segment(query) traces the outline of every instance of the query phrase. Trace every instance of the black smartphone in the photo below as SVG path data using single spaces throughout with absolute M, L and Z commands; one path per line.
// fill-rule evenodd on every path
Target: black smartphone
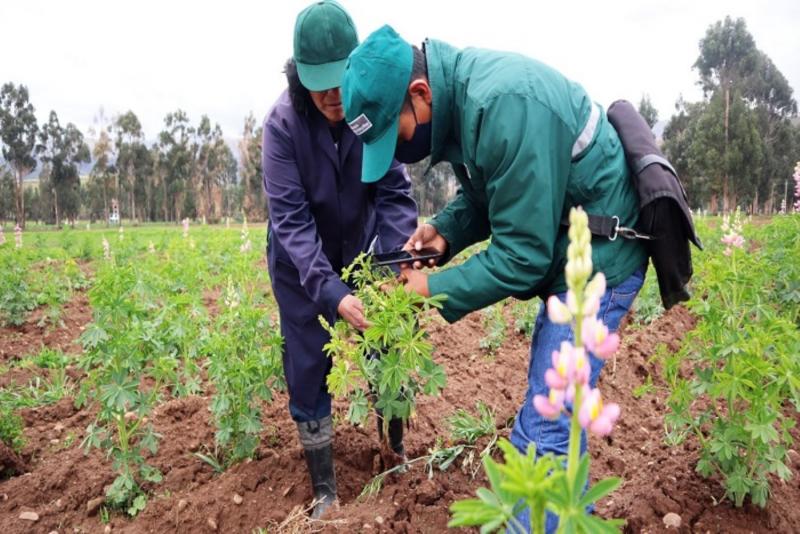
M 432 248 L 424 248 L 418 251 L 413 251 L 399 250 L 373 255 L 373 260 L 376 265 L 383 266 L 395 265 L 405 263 L 411 263 L 415 261 L 421 261 L 426 262 L 432 259 L 438 259 L 442 257 L 442 253 Z

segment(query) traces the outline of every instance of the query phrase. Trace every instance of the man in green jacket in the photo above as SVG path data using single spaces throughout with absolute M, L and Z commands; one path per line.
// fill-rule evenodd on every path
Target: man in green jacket
M 407 243 L 408 248 L 434 247 L 445 253 L 441 265 L 471 244 L 491 238 L 489 246 L 460 265 L 428 275 L 418 270 L 404 270 L 407 289 L 426 295 L 446 295 L 441 314 L 449 322 L 510 296 L 521 298 L 557 296 L 565 300 L 564 271 L 568 238 L 562 221 L 571 206 L 582 206 L 588 214 L 618 216 L 619 226 L 633 227 L 638 217 L 638 200 L 618 137 L 601 107 L 593 103 L 583 88 L 541 62 L 516 54 L 477 49 L 460 50 L 440 41 L 426 39 L 421 50 L 410 45 L 387 25 L 375 32 L 350 54 L 341 89 L 347 122 L 364 143 L 362 180 L 369 183 L 382 177 L 393 157 L 410 164 L 431 155 L 431 166 L 443 160 L 451 163 L 460 185 L 457 197 L 427 224 L 420 225 Z M 553 422 L 540 416 L 531 405 L 534 394 L 548 394 L 543 372 L 551 365 L 551 353 L 573 334 L 568 326 L 551 323 L 542 305 L 533 333 L 526 399 L 517 416 L 510 440 L 522 451 L 535 442 L 537 454 L 567 452 L 569 423 L 565 415 Z M 625 239 L 594 238 L 592 256 L 594 268 L 605 273 L 609 285 L 598 312 L 611 331 L 616 330 L 643 283 L 647 257 L 642 245 Z M 596 384 L 603 361 L 592 356 L 591 385 Z M 556 529 L 557 518 L 548 516 L 548 532 Z

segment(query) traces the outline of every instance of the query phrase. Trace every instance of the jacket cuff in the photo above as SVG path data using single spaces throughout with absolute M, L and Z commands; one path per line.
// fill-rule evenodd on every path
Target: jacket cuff
M 345 296 L 351 293 L 351 289 L 338 277 L 332 277 L 326 280 L 321 289 L 320 295 L 322 304 L 331 317 L 336 317 L 338 314 L 338 305 Z
M 431 274 L 428 278 L 428 291 L 431 296 L 444 295 L 447 297 L 443 302 L 438 311 L 443 318 L 449 323 L 454 323 L 466 315 L 470 310 L 465 310 L 457 309 L 456 303 L 447 292 L 448 287 L 452 269 L 448 269 Z

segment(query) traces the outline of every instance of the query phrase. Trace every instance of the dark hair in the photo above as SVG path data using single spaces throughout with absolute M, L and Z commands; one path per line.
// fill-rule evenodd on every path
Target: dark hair
M 412 45 L 413 53 L 413 60 L 411 78 L 412 81 L 419 78 L 423 78 L 428 79 L 427 62 L 424 42 L 422 48 Z
M 428 80 L 427 62 L 424 43 L 423 42 L 422 49 L 412 44 L 413 56 L 412 70 L 409 83 L 420 78 Z M 402 110 L 412 109 L 410 93 L 406 89 L 406 92 Z
M 293 58 L 289 58 L 285 63 L 283 72 L 285 73 L 287 80 L 289 94 L 292 106 L 297 113 L 301 115 L 307 115 L 312 103 L 309 91 L 301 82 L 297 71 L 297 67 Z

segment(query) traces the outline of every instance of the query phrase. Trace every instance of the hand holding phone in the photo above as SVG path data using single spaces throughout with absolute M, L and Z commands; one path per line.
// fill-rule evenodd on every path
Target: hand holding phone
M 438 231 L 434 226 L 428 223 L 425 223 L 417 227 L 402 249 L 409 251 L 420 251 L 424 249 L 432 249 L 438 251 L 443 256 L 448 247 L 447 241 Z M 412 268 L 420 269 L 424 266 L 434 266 L 440 258 L 430 259 L 423 263 L 420 259 L 415 258 Z M 410 268 L 412 265 L 406 264 L 401 264 L 401 268 Z
M 397 250 L 385 253 L 373 255 L 374 264 L 382 266 L 399 265 L 421 262 L 427 262 L 440 259 L 444 254 L 433 248 L 422 248 L 424 249 L 411 251 L 405 250 Z

